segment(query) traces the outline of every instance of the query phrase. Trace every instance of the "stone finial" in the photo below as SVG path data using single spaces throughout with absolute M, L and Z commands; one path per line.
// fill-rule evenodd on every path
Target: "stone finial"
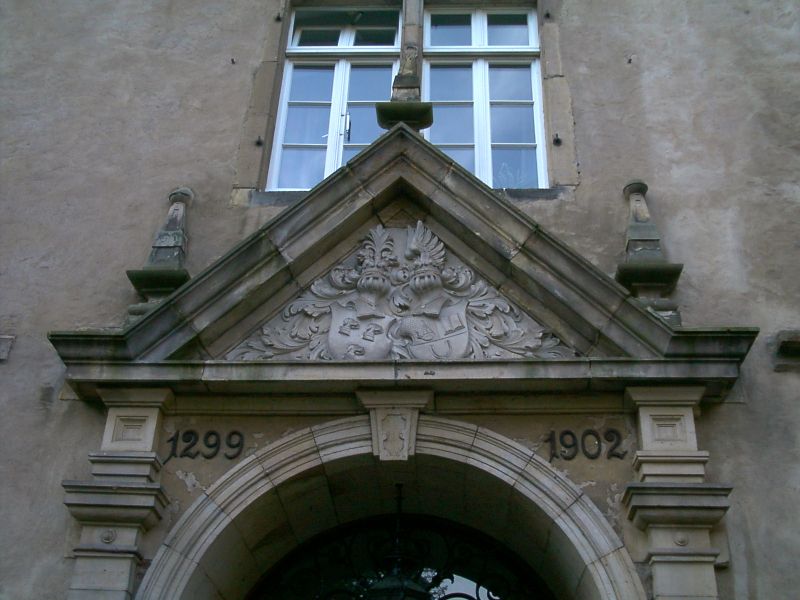
M 652 221 L 646 200 L 647 186 L 643 181 L 633 180 L 623 188 L 623 193 L 629 204 L 629 219 L 627 231 L 625 258 L 617 267 L 615 278 L 650 309 L 674 326 L 679 326 L 681 322 L 677 304 L 666 297 L 674 290 L 684 265 L 667 262 L 662 249 L 658 229 Z
M 423 7 L 421 0 L 403 0 L 403 23 L 401 48 L 400 68 L 393 82 L 391 101 L 378 103 L 376 107 L 378 123 L 383 129 L 389 129 L 401 121 L 417 131 L 431 126 L 433 119 L 432 103 L 420 102 L 421 94 L 421 57 L 420 48 L 422 40 Z
M 194 194 L 190 188 L 180 186 L 169 194 L 170 207 L 165 222 L 156 235 L 149 255 L 145 265 L 142 269 L 126 271 L 127 276 L 140 295 L 145 299 L 144 303 L 132 305 L 128 310 L 132 317 L 141 316 L 161 300 L 189 280 L 190 276 L 184 267 L 185 256 L 188 239 L 186 233 L 186 208 L 194 198 Z

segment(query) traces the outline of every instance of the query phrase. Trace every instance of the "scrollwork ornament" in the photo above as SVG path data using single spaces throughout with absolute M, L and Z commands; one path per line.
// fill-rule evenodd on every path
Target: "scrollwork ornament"
M 522 312 L 473 271 L 448 254 L 442 241 L 420 221 L 414 228 L 388 229 L 378 226 L 371 230 L 356 253 L 312 284 L 307 291 L 226 355 L 227 359 L 244 361 L 282 359 L 315 360 L 378 360 L 393 359 L 428 360 L 538 358 L 563 358 L 575 356 L 574 352 L 544 327 Z M 396 250 L 401 247 L 405 249 L 400 256 Z

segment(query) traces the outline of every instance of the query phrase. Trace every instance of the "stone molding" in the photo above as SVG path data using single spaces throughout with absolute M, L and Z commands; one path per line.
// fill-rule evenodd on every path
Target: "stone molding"
M 266 566 L 252 558 L 253 549 L 238 538 L 236 523 L 256 500 L 307 472 L 335 469 L 338 460 L 373 454 L 373 443 L 369 417 L 365 415 L 323 424 L 297 432 L 262 449 L 229 471 L 198 498 L 169 532 L 147 572 L 136 597 L 142 600 L 177 600 L 217 594 L 217 590 L 233 589 L 228 579 L 234 571 L 239 579 L 234 594 L 252 584 Z M 532 451 L 488 430 L 452 420 L 420 415 L 415 455 L 435 457 L 470 467 L 500 481 L 521 495 L 546 521 L 551 548 L 549 553 L 545 548 L 544 559 L 552 561 L 548 575 L 558 578 L 567 570 L 564 580 L 573 582 L 565 594 L 604 599 L 644 600 L 645 595 L 634 566 L 623 545 L 599 511 L 583 492 Z M 253 565 L 250 571 L 227 565 L 231 560 L 240 565 Z M 223 546 L 245 554 L 218 553 Z M 220 547 L 217 539 L 227 539 Z
M 163 489 L 159 483 L 113 481 L 84 481 L 64 480 L 62 485 L 66 493 L 64 501 L 73 517 L 81 523 L 115 523 L 140 526 L 146 530 L 152 527 L 162 518 L 163 512 L 169 502 Z
M 695 526 L 712 527 L 720 521 L 730 506 L 728 496 L 732 490 L 731 486 L 721 484 L 699 483 L 654 482 L 650 483 L 631 483 L 626 486 L 622 501 L 627 510 L 627 515 L 637 528 L 643 530 L 653 525 L 683 526 L 688 525 Z
M 181 401 L 165 401 L 162 406 L 166 414 L 186 409 L 186 397 L 208 394 L 291 394 L 302 393 L 349 394 L 361 387 L 427 387 L 439 392 L 568 392 L 572 393 L 621 392 L 630 387 L 650 383 L 678 386 L 689 384 L 704 388 L 703 402 L 720 402 L 739 376 L 738 361 L 726 359 L 697 361 L 689 359 L 671 359 L 657 360 L 576 358 L 565 360 L 422 361 L 331 362 L 324 365 L 308 361 L 243 363 L 227 361 L 171 361 L 156 363 L 86 363 L 68 366 L 68 375 L 71 385 L 79 390 L 82 398 L 102 398 L 102 389 L 121 380 L 129 387 L 137 385 L 142 392 L 153 386 L 160 388 L 167 386 Z M 245 410 L 262 411 L 267 407 L 250 403 Z M 621 409 L 635 411 L 635 405 L 627 401 Z M 218 404 L 205 410 L 225 411 L 226 407 Z M 231 410 L 243 410 L 236 407 L 236 398 L 230 398 Z
M 398 203 L 405 202 L 438 237 L 465 258 L 465 262 L 516 303 L 529 309 L 565 343 L 584 355 L 601 356 L 729 358 L 738 364 L 745 356 L 758 330 L 751 329 L 674 329 L 648 311 L 622 287 L 502 199 L 409 128 L 400 124 L 282 213 L 123 331 L 104 330 L 49 334 L 50 339 L 67 365 L 91 360 L 155 362 L 194 353 L 208 360 L 225 354 L 244 337 L 234 340 L 225 337 L 234 325 L 251 326 L 244 335 L 351 250 L 347 237 L 387 223 L 395 216 Z

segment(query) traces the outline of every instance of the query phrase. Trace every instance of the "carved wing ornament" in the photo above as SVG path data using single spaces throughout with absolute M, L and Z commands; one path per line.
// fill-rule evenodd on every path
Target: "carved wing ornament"
M 415 360 L 541 358 L 569 358 L 577 355 L 548 330 L 518 309 L 495 289 L 448 253 L 440 239 L 420 222 L 415 227 L 386 229 L 379 225 L 371 230 L 357 252 L 312 284 L 308 290 L 226 355 L 227 360 L 245 361 L 278 359 L 319 360 L 365 360 L 400 359 Z

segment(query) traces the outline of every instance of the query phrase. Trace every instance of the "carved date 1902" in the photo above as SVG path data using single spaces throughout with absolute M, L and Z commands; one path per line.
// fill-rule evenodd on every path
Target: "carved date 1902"
M 586 429 L 579 436 L 571 430 L 562 430 L 557 438 L 555 431 L 551 430 L 545 440 L 549 445 L 549 458 L 551 462 L 556 458 L 562 458 L 566 460 L 572 460 L 577 456 L 579 449 L 586 458 L 593 460 L 598 459 L 601 455 L 603 450 L 600 433 L 593 429 Z M 622 440 L 622 434 L 616 429 L 610 428 L 605 430 L 602 437 L 608 444 L 605 457 L 609 459 L 622 459 L 627 455 L 627 450 L 619 450 Z
M 165 465 L 172 457 L 194 459 L 200 456 L 206 459 L 212 459 L 219 454 L 222 444 L 222 438 L 219 432 L 212 430 L 206 431 L 202 438 L 202 447 L 199 449 L 195 448 L 201 440 L 200 435 L 196 430 L 190 429 L 182 432 L 178 430 L 166 441 L 170 444 L 170 452 L 163 462 Z M 240 456 L 244 448 L 244 435 L 239 431 L 234 430 L 229 432 L 225 438 L 224 443 L 227 450 L 222 453 L 226 458 L 232 460 Z M 179 450 L 179 442 L 183 442 L 183 447 Z

